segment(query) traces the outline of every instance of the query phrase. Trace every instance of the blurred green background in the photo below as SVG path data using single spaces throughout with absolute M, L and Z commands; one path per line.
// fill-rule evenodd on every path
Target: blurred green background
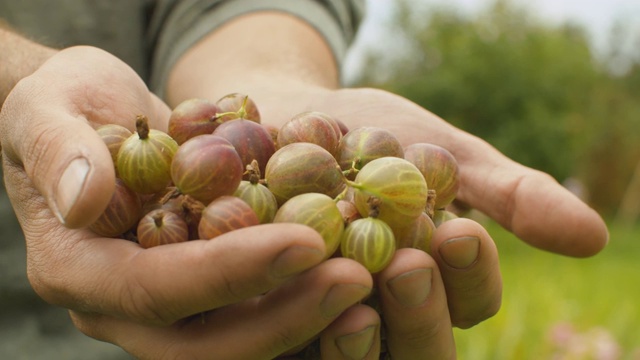
M 640 31 L 634 31 L 633 23 L 617 22 L 606 35 L 606 48 L 595 51 L 592 40 L 581 25 L 567 22 L 556 23 L 545 21 L 527 8 L 507 0 L 497 0 L 476 12 L 467 12 L 453 6 L 425 6 L 411 0 L 397 0 L 382 30 L 392 42 L 378 41 L 364 49 L 362 65 L 351 85 L 380 87 L 405 96 L 461 128 L 487 140 L 505 154 L 521 163 L 547 172 L 574 191 L 604 216 L 610 226 L 611 238 L 609 246 L 601 253 L 589 259 L 573 259 L 530 248 L 492 222 L 484 223 L 496 241 L 500 252 L 504 286 L 503 307 L 496 316 L 469 330 L 455 330 L 460 359 L 640 359 L 640 155 Z

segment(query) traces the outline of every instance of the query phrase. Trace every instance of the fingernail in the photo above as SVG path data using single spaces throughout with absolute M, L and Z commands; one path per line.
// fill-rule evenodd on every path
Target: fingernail
M 443 260 L 450 266 L 457 269 L 464 269 L 472 265 L 476 260 L 479 254 L 480 240 L 478 237 L 472 236 L 464 237 L 449 239 L 440 245 L 438 251 Z
M 278 255 L 272 264 L 271 271 L 272 276 L 279 278 L 286 278 L 299 273 L 321 262 L 324 257 L 324 252 L 316 248 L 304 246 L 295 246 L 288 248 Z
M 325 296 L 320 305 L 320 310 L 323 316 L 327 318 L 333 318 L 362 299 L 371 292 L 371 288 L 358 284 L 339 284 L 332 287 Z
M 372 325 L 358 332 L 342 336 L 336 339 L 336 345 L 340 351 L 346 358 L 354 360 L 360 360 L 365 358 L 365 357 L 370 351 L 372 347 L 377 326 Z
M 90 170 L 90 165 L 86 158 L 80 157 L 71 161 L 59 179 L 54 199 L 54 211 L 59 220 L 64 224 L 67 216 L 73 207 L 78 197 L 81 193 L 86 179 Z
M 387 286 L 390 292 L 397 301 L 404 306 L 409 307 L 415 307 L 423 304 L 426 302 L 430 292 L 432 280 L 432 269 L 428 268 L 423 269 L 416 269 L 397 276 L 391 279 L 387 282 Z

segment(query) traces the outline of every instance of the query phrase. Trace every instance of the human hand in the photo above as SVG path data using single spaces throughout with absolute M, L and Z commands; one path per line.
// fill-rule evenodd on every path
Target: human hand
M 430 142 L 441 146 L 453 153 L 460 167 L 460 185 L 456 200 L 467 206 L 481 211 L 529 244 L 538 248 L 560 254 L 577 257 L 591 256 L 601 251 L 608 241 L 608 230 L 602 218 L 591 208 L 563 187 L 548 174 L 524 166 L 509 159 L 483 140 L 454 127 L 430 112 L 402 97 L 377 89 L 342 89 L 316 92 L 310 99 L 310 107 L 329 113 L 347 123 L 350 128 L 361 126 L 376 126 L 388 129 L 395 134 L 404 145 L 420 142 Z
M 308 104 L 307 107 L 329 113 L 345 122 L 349 127 L 374 126 L 385 128 L 396 134 L 404 145 L 420 142 L 431 142 L 449 149 L 459 162 L 461 179 L 458 200 L 489 215 L 528 243 L 539 248 L 565 255 L 580 257 L 594 255 L 602 249 L 608 240 L 608 233 L 605 224 L 598 214 L 560 185 L 548 175 L 513 162 L 483 141 L 448 124 L 433 114 L 401 97 L 377 89 L 360 89 L 322 90 L 314 89 L 308 101 L 297 99 L 296 103 Z M 435 264 L 442 274 L 444 286 L 438 290 L 437 281 L 432 280 L 432 292 L 440 292 L 447 303 L 452 325 L 464 328 L 472 326 L 492 316 L 500 308 L 501 284 L 496 251 L 487 233 L 479 238 L 492 245 L 483 247 L 479 253 L 489 256 L 483 266 L 480 260 L 464 271 L 447 265 L 439 249 L 443 236 L 436 235 L 432 249 Z M 445 319 L 434 320 L 430 313 L 415 313 L 406 308 L 394 312 L 385 311 L 385 322 L 397 325 L 396 329 L 390 328 L 387 334 L 390 350 L 394 358 L 399 354 L 412 354 L 404 349 L 416 349 L 416 344 L 428 345 L 432 356 L 450 358 L 452 353 L 445 350 L 453 344 L 446 333 L 448 329 Z M 347 321 L 339 320 L 332 324 L 324 334 L 323 343 L 328 353 L 339 354 L 333 332 L 340 330 L 342 334 L 355 332 L 353 327 L 358 321 L 355 316 Z M 460 231 L 471 224 L 462 223 L 457 219 L 443 224 L 437 231 Z M 443 325 L 435 336 L 424 329 L 435 324 Z M 423 331 L 406 332 L 401 330 L 420 323 Z M 276 119 L 288 118 L 287 109 L 278 109 Z M 376 324 L 372 314 L 370 320 L 361 324 L 359 330 L 363 332 L 367 325 Z M 459 245 L 471 249 L 469 241 L 460 241 Z M 404 345 L 393 348 L 393 338 Z M 392 271 L 395 261 L 385 272 Z M 407 292 L 416 294 L 418 288 Z M 381 280 L 392 277 L 381 275 Z M 438 273 L 432 269 L 435 280 Z M 461 234 L 460 238 L 472 239 Z M 377 285 L 384 289 L 384 282 Z M 361 307 L 358 312 L 367 313 Z M 410 339 L 418 340 L 412 345 Z M 430 351 L 425 347 L 423 353 Z
M 97 236 L 85 227 L 99 216 L 111 197 L 115 180 L 111 156 L 93 128 L 104 123 L 117 123 L 131 128 L 136 114 L 147 114 L 155 128 L 165 129 L 170 109 L 150 93 L 144 84 L 130 68 L 109 54 L 93 48 L 78 47 L 61 51 L 16 86 L 6 100 L 0 118 L 0 137 L 6 188 L 26 237 L 28 276 L 35 290 L 46 301 L 69 309 L 77 327 L 90 336 L 117 344 L 138 358 L 212 357 L 229 359 L 272 358 L 292 347 L 306 341 L 322 330 L 344 310 L 368 295 L 372 287 L 372 278 L 362 266 L 345 258 L 322 262 L 325 251 L 321 237 L 307 227 L 293 224 L 272 224 L 235 231 L 221 236 L 214 241 L 194 241 L 144 250 L 134 242 Z
M 190 97 L 218 99 L 231 89 L 250 95 L 259 106 L 263 121 L 277 127 L 298 113 L 309 110 L 322 111 L 343 121 L 351 129 L 361 126 L 375 126 L 388 129 L 398 137 L 404 145 L 420 142 L 431 142 L 452 151 L 460 166 L 460 189 L 456 199 L 487 214 L 526 242 L 536 247 L 561 254 L 580 257 L 593 255 L 600 251 L 609 239 L 607 229 L 599 215 L 561 186 L 547 174 L 515 163 L 482 140 L 452 126 L 423 108 L 402 97 L 377 89 L 337 89 L 337 68 L 325 41 L 311 26 L 286 15 L 266 12 L 257 12 L 231 21 L 190 49 L 176 64 L 169 79 L 167 96 L 174 105 Z M 450 325 L 467 328 L 493 315 L 500 304 L 501 283 L 495 246 L 479 224 L 457 220 L 445 223 L 438 232 L 452 231 L 451 235 L 435 235 L 431 257 L 408 250 L 399 251 L 391 265 L 379 275 L 377 285 L 384 289 L 386 279 L 415 270 L 429 268 L 432 274 L 429 300 L 421 306 L 386 310 L 385 321 L 397 324 L 387 335 L 393 357 L 404 356 L 403 346 L 410 349 L 417 344 L 434 347 L 432 353 L 451 358 Z M 343 335 L 364 332 L 352 337 L 345 346 L 357 348 L 358 339 L 366 343 L 367 327 L 381 323 L 372 308 L 357 306 L 348 310 L 320 336 L 324 357 L 344 358 L 337 347 L 336 339 Z M 450 319 L 435 317 L 425 309 L 446 299 Z M 455 251 L 444 256 L 440 244 L 447 243 L 446 239 L 473 239 L 474 233 L 480 240 L 479 245 L 473 240 L 450 242 Z M 408 281 L 399 287 L 409 293 L 428 289 L 425 281 L 418 281 L 417 291 L 414 282 Z M 373 331 L 373 349 L 367 356 L 374 359 L 379 341 L 378 331 Z M 479 249 L 477 259 L 468 267 L 460 266 L 474 254 L 474 248 Z M 381 290 L 383 305 L 392 308 L 394 301 Z M 447 265 L 444 260 L 450 256 L 454 257 L 453 266 Z M 429 350 L 423 349 L 417 353 L 427 354 Z

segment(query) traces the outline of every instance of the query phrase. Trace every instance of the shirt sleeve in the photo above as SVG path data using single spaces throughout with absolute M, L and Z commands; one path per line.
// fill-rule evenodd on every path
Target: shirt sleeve
M 274 10 L 286 12 L 302 19 L 315 28 L 324 38 L 331 49 L 337 64 L 340 68 L 349 46 L 353 41 L 359 25 L 364 15 L 365 7 L 365 0 L 267 0 L 186 0 L 184 1 L 160 1 L 150 26 L 150 36 L 153 53 L 152 57 L 150 87 L 162 99 L 165 95 L 165 86 L 170 70 L 180 57 L 193 45 L 208 34 L 226 22 L 238 16 L 251 12 L 267 10 Z

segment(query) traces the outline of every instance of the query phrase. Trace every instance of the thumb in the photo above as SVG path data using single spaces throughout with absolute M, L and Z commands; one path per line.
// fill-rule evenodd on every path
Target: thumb
M 23 79 L 15 86 L 7 98 L 0 114 L 0 141 L 8 162 L 23 170 L 30 184 L 23 184 L 24 176 L 9 176 L 4 180 L 15 189 L 34 188 L 46 201 L 53 214 L 68 228 L 84 227 L 95 221 L 109 202 L 115 186 L 115 170 L 106 146 L 92 126 L 107 123 L 119 123 L 132 129 L 136 114 L 146 114 L 156 119 L 155 126 L 162 128 L 161 118 L 165 118 L 167 107 L 150 94 L 144 83 L 131 68 L 113 56 L 98 49 L 87 47 L 77 47 L 63 50 L 51 58 L 30 76 Z M 28 220 L 35 210 L 15 202 L 17 215 Z M 25 197 L 27 190 L 13 196 Z
M 0 120 L 4 124 L 12 124 L 3 127 L 3 149 L 9 162 L 21 166 L 32 184 L 45 199 L 54 215 L 66 226 L 72 228 L 84 227 L 95 221 L 104 210 L 112 195 L 115 185 L 115 173 L 112 160 L 106 146 L 94 129 L 86 122 L 63 112 L 49 112 L 46 117 L 34 117 L 28 120 L 14 115 L 13 104 L 7 101 Z M 14 179 L 9 177 L 5 181 L 10 182 Z

